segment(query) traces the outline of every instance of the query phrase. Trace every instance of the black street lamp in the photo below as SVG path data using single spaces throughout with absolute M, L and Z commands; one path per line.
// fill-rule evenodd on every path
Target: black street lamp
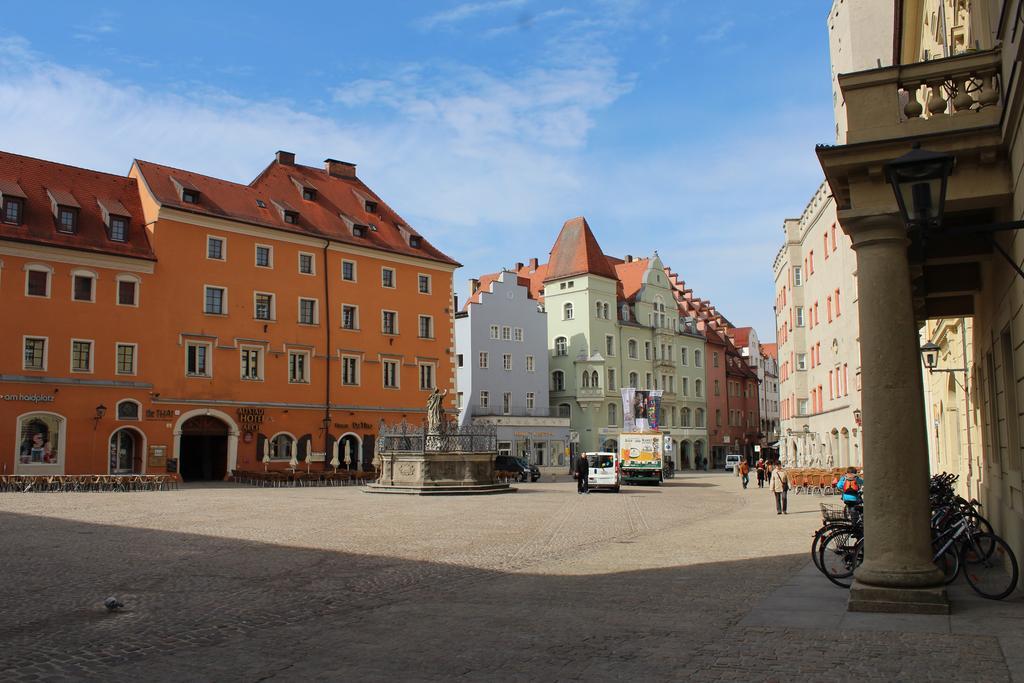
M 943 218 L 948 180 L 955 162 L 955 157 L 950 154 L 921 150 L 918 143 L 911 151 L 885 165 L 886 179 L 893 188 L 902 219 L 907 227 L 925 230 L 941 228 Z
M 929 372 L 933 372 L 937 367 L 938 361 L 938 355 L 940 350 L 939 346 L 929 341 L 920 348 L 923 363 Z

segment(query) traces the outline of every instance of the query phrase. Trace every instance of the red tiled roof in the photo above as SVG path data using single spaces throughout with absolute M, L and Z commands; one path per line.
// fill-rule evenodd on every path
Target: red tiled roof
M 778 356 L 777 343 L 766 343 L 761 345 L 762 354 L 773 359 L 777 360 Z
M 749 344 L 749 338 L 752 328 L 750 327 L 743 327 L 741 328 L 735 328 L 732 330 L 732 334 L 735 345 L 740 348 L 747 347 Z
M 483 293 L 489 293 L 492 284 L 501 278 L 502 272 L 497 273 L 485 274 L 479 277 L 479 284 L 475 292 L 470 295 L 463 307 L 462 310 L 466 311 L 471 303 L 477 304 L 481 303 Z M 504 271 L 511 275 L 516 275 L 517 284 L 528 289 L 528 298 L 535 299 L 532 292 L 530 279 L 516 274 L 511 271 Z
M 614 268 L 618 279 L 621 283 L 622 289 L 622 295 L 625 300 L 630 301 L 634 300 L 644 283 L 644 274 L 649 266 L 649 258 L 642 258 L 636 259 L 631 262 L 620 261 Z M 609 257 L 609 261 L 613 260 Z
M 565 222 L 549 255 L 548 272 L 544 281 L 585 274 L 592 274 L 616 280 L 615 270 L 602 251 L 585 218 L 577 217 Z
M 323 169 L 303 165 L 272 162 L 249 186 L 136 159 L 137 165 L 147 185 L 161 204 L 181 210 L 335 241 L 455 265 L 461 265 L 421 237 L 420 248 L 409 246 L 408 235 L 421 236 L 358 178 L 331 176 Z M 200 191 L 200 202 L 196 204 L 182 202 L 177 184 Z M 303 200 L 299 183 L 318 190 L 315 200 Z M 286 223 L 279 207 L 300 213 L 296 224 Z M 354 236 L 350 223 L 369 226 L 364 237 Z M 370 214 L 361 196 L 377 203 L 376 211 Z
M 0 239 L 47 245 L 91 252 L 154 260 L 155 256 L 149 243 L 136 181 L 130 177 L 114 175 L 0 151 L 0 191 L 17 197 L 19 189 L 25 200 L 22 225 L 16 226 L 0 222 Z M 129 219 L 127 242 L 110 241 L 100 205 L 101 201 L 109 205 L 120 204 Z M 79 207 L 76 232 L 72 235 L 57 232 L 51 201 L 51 195 L 68 205 Z
M 548 263 L 540 264 L 534 269 L 529 265 L 525 265 L 516 272 L 518 276 L 528 281 L 530 296 L 540 302 L 544 302 L 544 297 L 543 293 L 544 287 L 544 283 L 548 269 Z

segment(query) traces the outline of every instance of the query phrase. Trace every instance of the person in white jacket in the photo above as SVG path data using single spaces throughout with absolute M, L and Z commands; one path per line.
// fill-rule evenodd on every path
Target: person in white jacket
M 768 489 L 774 493 L 776 502 L 777 514 L 787 514 L 787 497 L 789 486 L 788 475 L 786 470 L 777 459 L 773 465 Z

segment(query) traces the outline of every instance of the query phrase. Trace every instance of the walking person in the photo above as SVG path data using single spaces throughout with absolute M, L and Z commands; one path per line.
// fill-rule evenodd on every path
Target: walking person
M 577 481 L 577 486 L 578 494 L 589 494 L 589 464 L 585 453 L 581 453 L 577 458 L 575 473 Z
M 758 488 L 763 488 L 765 483 L 765 468 L 766 464 L 764 458 L 760 457 L 757 461 L 755 466 Z
M 746 459 L 741 461 L 738 467 L 742 482 L 742 485 L 745 490 L 748 487 L 749 479 L 749 473 L 750 467 Z
M 772 465 L 772 472 L 769 486 L 769 490 L 773 492 L 775 496 L 777 511 L 777 515 L 787 514 L 787 496 L 789 488 L 788 474 L 777 459 Z

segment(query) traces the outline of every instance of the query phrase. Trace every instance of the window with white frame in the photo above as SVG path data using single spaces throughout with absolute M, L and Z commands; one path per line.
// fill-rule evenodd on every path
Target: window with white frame
M 523 342 L 524 338 L 523 329 L 519 327 L 515 327 L 513 333 L 513 337 L 515 342 Z
M 797 404 L 797 415 L 804 416 L 808 415 L 809 402 L 808 399 L 798 399 Z
M 478 367 L 485 369 L 489 367 L 489 356 L 488 352 L 482 351 L 478 353 Z
M 208 236 L 207 241 L 206 258 L 210 260 L 226 260 L 226 242 L 224 238 L 212 236 Z
M 687 366 L 688 364 L 688 349 L 683 346 L 680 350 L 680 361 L 682 365 Z
M 381 270 L 381 286 L 385 288 L 396 288 L 396 281 L 395 270 L 384 266 Z
M 615 340 L 613 335 L 606 335 L 606 356 L 615 356 L 615 347 L 614 342 Z
M 607 372 L 607 390 L 616 390 L 616 370 L 613 368 L 609 368 Z
M 419 315 L 419 338 L 428 339 L 434 339 L 433 319 L 432 316 L 426 315 Z
M 638 342 L 634 339 L 629 339 L 627 343 L 627 354 L 630 359 L 638 359 Z
M 644 354 L 645 360 L 652 360 L 652 347 L 650 341 L 644 341 Z
M 72 296 L 73 300 L 83 302 L 95 302 L 96 275 L 88 271 L 75 271 L 72 275 L 73 286 L 72 287 Z
M 694 363 L 695 367 L 703 367 L 703 353 L 699 350 L 695 350 L 693 354 L 694 358 Z
M 703 397 L 703 385 L 702 380 L 698 379 L 695 382 L 695 397 Z
M 638 373 L 632 371 L 629 375 L 629 388 L 639 388 L 638 383 L 639 379 L 638 377 Z
M 807 353 L 795 353 L 796 369 L 799 370 L 807 370 Z
M 26 296 L 39 297 L 50 297 L 51 293 L 51 281 L 52 269 L 47 266 L 35 265 L 30 265 L 26 267 Z
M 397 335 L 398 333 L 398 312 L 385 310 L 382 313 L 382 334 Z
M 432 289 L 432 280 L 431 275 L 419 274 L 417 280 L 418 292 L 422 294 L 430 294 Z
M 489 407 L 489 391 L 479 391 L 479 407 L 485 409 Z
M 307 351 L 295 351 L 293 350 L 288 353 L 289 383 L 309 383 L 310 379 L 309 371 L 310 353 Z
M 118 275 L 116 281 L 117 286 L 116 299 L 117 305 L 138 307 L 139 303 L 138 299 L 139 295 L 139 281 L 137 277 L 126 275 Z
M 421 390 L 430 390 L 435 388 L 434 380 L 435 368 L 434 364 L 430 363 L 419 363 L 419 386 Z
M 506 371 L 512 371 L 512 355 L 507 353 L 503 355 L 503 369 Z
M 298 320 L 299 324 L 313 325 L 318 323 L 317 299 L 300 298 L 298 310 L 299 313 Z
M 91 373 L 93 370 L 93 341 L 73 339 L 71 345 L 71 371 L 79 373 Z
M 46 352 L 47 340 L 45 337 L 28 337 L 24 337 L 23 348 L 23 369 L 30 370 L 42 371 L 47 369 L 47 356 Z
M 501 339 L 504 341 L 511 341 L 511 327 L 507 326 L 503 326 L 501 329 Z
M 355 386 L 359 384 L 360 360 L 358 356 L 341 356 L 342 376 L 342 385 Z
M 618 407 L 613 403 L 609 403 L 607 407 L 607 424 L 610 426 L 615 426 L 617 421 Z
M 534 392 L 527 392 L 525 396 L 526 409 L 531 411 L 535 409 L 536 400 L 536 396 Z
M 803 327 L 805 323 L 804 318 L 804 308 L 800 306 L 794 308 L 795 314 L 795 325 L 798 327 Z
M 495 340 L 499 338 L 499 331 L 500 329 L 498 325 L 489 325 L 489 334 L 490 338 Z
M 535 372 L 535 359 L 533 355 L 525 355 L 525 368 L 527 372 Z
M 137 349 L 137 344 L 133 343 L 116 343 L 115 366 L 116 374 L 123 375 L 136 375 Z
M 243 380 L 262 380 L 262 349 L 258 347 L 246 347 L 244 346 L 240 348 L 240 365 L 241 371 L 240 375 Z
M 557 356 L 563 356 L 567 355 L 568 351 L 567 344 L 567 337 L 559 337 L 554 340 L 555 354 Z
M 355 282 L 357 277 L 356 270 L 356 262 L 349 260 L 342 260 L 342 266 L 341 270 L 342 280 L 346 281 Z
M 574 316 L 574 310 L 572 302 L 566 302 L 563 307 L 563 320 L 572 320 Z
M 272 247 L 268 245 L 256 245 L 255 250 L 255 264 L 257 267 L 268 268 L 273 268 L 273 254 Z
M 212 368 L 211 359 L 212 345 L 207 342 L 195 342 L 191 341 L 185 343 L 186 359 L 186 375 L 196 377 L 208 377 L 212 376 Z
M 502 413 L 506 415 L 512 414 L 511 413 L 512 396 L 511 392 L 504 392 L 502 398 Z
M 264 292 L 254 292 L 254 316 L 256 320 L 272 321 L 276 319 L 275 302 L 275 298 L 273 294 Z
M 314 255 L 309 253 L 299 252 L 298 257 L 298 265 L 299 273 L 311 275 L 315 274 Z
M 686 376 L 681 379 L 681 392 L 683 396 L 689 396 L 689 380 Z
M 341 325 L 343 329 L 350 330 L 359 330 L 358 310 L 358 306 L 347 304 L 342 304 L 342 316 Z
M 382 362 L 383 374 L 383 386 L 386 388 L 399 388 L 399 361 L 387 359 Z
M 204 313 L 215 315 L 222 315 L 226 313 L 226 306 L 227 292 L 225 288 L 213 286 L 204 286 Z
M 793 282 L 794 286 L 802 286 L 803 282 L 802 273 L 802 266 L 793 266 Z

